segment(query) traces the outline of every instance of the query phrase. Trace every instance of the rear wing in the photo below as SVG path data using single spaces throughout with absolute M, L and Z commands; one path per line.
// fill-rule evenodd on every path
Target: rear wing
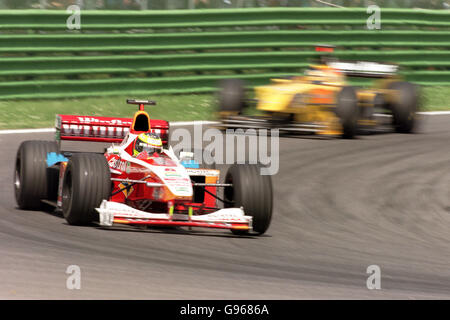
M 358 77 L 379 78 L 386 78 L 394 76 L 398 71 L 399 68 L 398 65 L 386 63 L 373 62 L 365 61 L 332 61 L 328 62 L 329 66 L 342 72 L 348 76 Z
M 65 115 L 58 114 L 56 117 L 55 128 L 56 126 L 56 140 L 86 141 L 97 142 L 120 143 L 129 131 L 134 118 L 101 117 L 93 116 L 87 116 Z M 167 145 L 169 134 L 169 123 L 164 120 L 150 119 L 151 132 L 161 137 L 163 145 Z

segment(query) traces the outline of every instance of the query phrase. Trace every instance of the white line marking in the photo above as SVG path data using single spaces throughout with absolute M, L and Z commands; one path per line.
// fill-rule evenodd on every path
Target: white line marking
M 40 133 L 51 132 L 55 132 L 55 128 L 40 128 L 38 129 L 20 129 L 4 130 L 0 130 L 0 134 L 12 134 L 29 133 Z
M 0 134 L 10 134 L 33 133 L 40 133 L 55 132 L 55 128 L 40 128 L 36 129 L 16 129 L 4 130 L 0 130 Z M 174 122 L 169 122 L 171 127 L 182 126 L 201 125 L 218 124 L 218 121 L 176 121 Z M 450 111 L 429 111 L 427 112 L 418 112 L 418 114 L 423 115 L 432 115 L 430 116 L 439 115 L 450 115 Z M 389 116 L 391 115 L 386 115 L 380 114 L 380 116 Z
M 181 126 L 199 125 L 206 125 L 213 124 L 217 124 L 220 122 L 216 121 L 180 121 L 178 122 L 169 122 L 170 126 L 170 127 Z
M 425 115 L 450 115 L 450 111 L 430 111 L 426 112 L 418 112 L 418 114 Z
M 432 115 L 430 116 L 439 115 L 450 115 L 450 111 L 429 111 L 427 112 L 417 112 L 417 114 L 422 115 Z M 392 115 L 390 114 L 377 114 L 377 113 L 373 115 L 375 115 L 381 117 L 392 117 Z

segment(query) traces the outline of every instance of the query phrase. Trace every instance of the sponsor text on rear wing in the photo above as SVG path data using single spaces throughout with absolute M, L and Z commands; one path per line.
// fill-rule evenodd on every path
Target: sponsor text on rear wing
M 393 76 L 398 72 L 399 66 L 394 64 L 364 61 L 335 61 L 327 63 L 331 67 L 337 69 L 346 74 L 347 76 L 362 77 L 385 78 Z
M 103 117 L 95 116 L 61 115 L 59 113 L 56 117 L 55 128 L 56 126 L 56 140 L 59 141 L 63 140 L 82 141 L 101 142 L 120 143 L 129 131 L 133 120 L 132 118 Z M 150 119 L 151 132 L 160 136 L 163 144 L 167 144 L 169 132 L 169 125 L 167 121 L 154 119 Z

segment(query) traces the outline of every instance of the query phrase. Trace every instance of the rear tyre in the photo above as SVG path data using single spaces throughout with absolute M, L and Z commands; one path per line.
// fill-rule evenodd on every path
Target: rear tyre
M 226 201 L 225 207 L 243 207 L 245 214 L 253 217 L 253 231 L 259 235 L 264 234 L 270 225 L 272 214 L 273 201 L 271 176 L 260 174 L 261 165 L 246 165 L 234 164 L 228 169 L 225 179 L 225 183 L 231 183 L 233 187 L 225 187 L 224 192 L 224 197 Z M 247 232 L 232 230 L 233 234 L 246 234 Z
M 46 199 L 53 198 L 58 182 L 58 176 L 52 171 L 48 169 L 46 161 L 48 152 L 58 152 L 58 147 L 56 141 L 25 141 L 21 143 L 17 152 L 14 174 L 14 185 L 16 201 L 20 209 L 37 210 L 42 209 L 44 206 L 40 199 Z
M 239 114 L 244 110 L 245 106 L 245 84 L 243 80 L 237 79 L 225 79 L 219 82 L 219 87 L 218 97 L 219 107 L 219 112 L 233 112 Z
M 393 97 L 394 102 L 390 105 L 392 112 L 393 120 L 393 124 L 395 131 L 401 133 L 411 133 L 413 130 L 416 122 L 415 117 L 416 112 L 418 108 L 419 99 L 418 90 L 416 86 L 411 83 L 407 82 L 394 82 L 390 84 L 389 89 L 395 90 L 395 97 Z
M 62 194 L 62 207 L 63 215 L 67 222 L 72 225 L 84 225 L 98 220 L 98 214 L 94 208 L 98 208 L 103 200 L 108 200 L 111 192 L 111 178 L 109 168 L 106 159 L 102 154 L 86 153 L 79 153 L 72 156 L 69 161 L 64 176 Z
M 356 92 L 356 88 L 349 86 L 345 86 L 338 94 L 337 99 L 336 112 L 341 122 L 343 132 L 341 137 L 348 139 L 354 138 L 357 130 L 358 110 L 358 104 Z

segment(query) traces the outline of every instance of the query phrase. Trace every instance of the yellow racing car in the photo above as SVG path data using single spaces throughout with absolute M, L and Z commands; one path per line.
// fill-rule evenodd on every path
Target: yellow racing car
M 374 62 L 345 62 L 332 59 L 327 53 L 320 57 L 320 63 L 309 66 L 304 75 L 273 79 L 269 85 L 255 87 L 256 109 L 262 114 L 258 116 L 245 116 L 244 112 L 250 101 L 245 94 L 245 83 L 238 79 L 227 79 L 221 81 L 218 93 L 219 116 L 221 120 L 220 128 L 279 128 L 281 132 L 305 132 L 333 136 L 341 136 L 345 138 L 352 138 L 362 129 L 375 129 L 388 120 L 394 127 L 397 132 L 411 133 L 417 121 L 416 113 L 419 101 L 419 92 L 417 86 L 411 83 L 403 81 L 396 75 L 398 67 L 397 65 Z M 347 76 L 369 77 L 376 79 L 375 83 L 372 88 L 358 88 L 348 84 Z M 329 47 L 320 47 L 315 50 L 329 52 Z

